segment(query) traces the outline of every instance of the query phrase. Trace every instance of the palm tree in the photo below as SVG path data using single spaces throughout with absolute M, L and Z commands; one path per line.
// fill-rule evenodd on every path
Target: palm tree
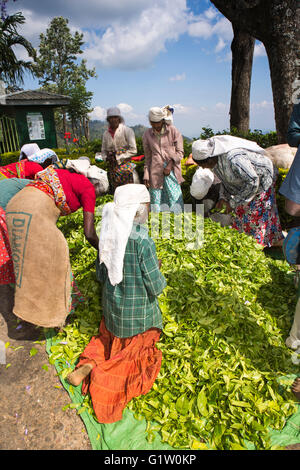
M 26 70 L 33 74 L 31 61 L 26 61 L 17 59 L 14 49 L 14 46 L 21 46 L 25 48 L 29 56 L 30 57 L 35 58 L 36 53 L 35 50 L 29 41 L 22 36 L 18 34 L 17 27 L 25 23 L 25 17 L 19 12 L 0 20 L 0 79 L 10 85 L 15 85 L 19 83 L 23 83 L 23 78 Z

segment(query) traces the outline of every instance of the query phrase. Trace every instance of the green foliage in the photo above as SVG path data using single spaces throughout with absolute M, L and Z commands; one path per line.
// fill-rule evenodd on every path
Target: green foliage
M 216 135 L 230 135 L 243 138 L 249 140 L 254 141 L 263 148 L 266 148 L 278 144 L 277 133 L 273 131 L 269 132 L 270 133 L 263 134 L 261 130 L 254 129 L 253 131 L 250 130 L 246 133 L 239 131 L 234 128 L 230 130 L 226 130 L 218 131 L 214 132 L 211 127 L 202 127 L 202 131 L 200 134 L 199 139 L 207 139 Z M 195 137 L 194 140 L 198 140 Z
M 40 44 L 38 49 L 39 53 L 34 66 L 35 73 L 38 76 L 40 85 L 46 90 L 70 96 L 71 102 L 67 108 L 60 111 L 56 111 L 57 124 L 64 125 L 61 121 L 61 115 L 67 112 L 71 121 L 73 129 L 77 129 L 84 127 L 87 116 L 90 111 L 91 101 L 93 93 L 86 90 L 86 81 L 91 77 L 96 77 L 95 69 L 88 69 L 86 65 L 86 60 L 82 60 L 78 64 L 78 55 L 83 53 L 82 46 L 84 45 L 83 34 L 76 31 L 72 34 L 68 25 L 68 19 L 61 17 L 55 17 L 52 20 L 46 34 L 40 33 Z M 63 128 L 64 133 L 67 129 Z M 57 117 L 57 113 L 61 114 Z
M 137 419 L 144 417 L 148 422 L 148 439 L 152 440 L 154 431 L 159 432 L 163 441 L 176 448 L 183 449 L 244 449 L 247 441 L 258 450 L 270 449 L 269 429 L 281 430 L 289 417 L 297 410 L 289 387 L 299 369 L 291 363 L 291 354 L 284 342 L 289 330 L 296 301 L 296 293 L 288 263 L 267 258 L 252 238 L 229 228 L 224 228 L 206 219 L 204 228 L 205 242 L 200 250 L 188 250 L 185 240 L 159 238 L 155 240 L 158 256 L 162 261 L 162 271 L 167 280 L 167 286 L 159 300 L 164 322 L 164 328 L 158 347 L 162 352 L 162 366 L 156 382 L 149 393 L 134 399 L 128 405 Z M 101 289 L 95 278 L 95 250 L 84 240 L 82 210 L 73 215 L 59 219 L 59 226 L 68 241 L 72 268 L 80 289 L 86 297 L 86 302 L 77 309 L 74 317 L 57 336 L 58 342 L 51 350 L 50 363 L 57 361 L 62 369 L 61 374 L 63 378 L 73 369 L 80 355 L 92 336 L 97 334 L 101 315 Z M 94 416 L 90 398 L 84 400 L 82 405 Z M 100 205 L 112 199 L 110 195 L 98 200 Z M 99 211 L 96 211 L 96 222 L 100 221 Z
M 77 158 L 82 155 L 88 156 L 91 160 L 92 164 L 96 164 L 101 168 L 107 170 L 107 164 L 104 162 L 100 163 L 95 161 L 95 154 L 101 151 L 102 139 L 96 139 L 89 141 L 84 138 L 80 138 L 79 146 L 71 144 L 67 152 L 66 148 L 53 149 L 57 154 L 59 158 Z M 186 158 L 191 154 L 192 143 L 184 139 L 184 158 L 181 164 L 183 176 L 185 180 L 182 185 L 183 199 L 186 204 L 191 204 L 190 185 L 191 185 L 193 176 L 197 168 L 196 165 L 185 167 Z M 279 169 L 279 176 L 276 185 L 276 196 L 280 219 L 283 229 L 287 228 L 293 222 L 294 218 L 286 213 L 285 208 L 285 198 L 279 194 L 279 189 L 284 178 L 289 170 Z M 271 146 L 276 144 L 276 132 L 271 132 L 263 135 L 261 130 L 254 130 L 246 135 L 234 131 L 232 134 L 255 141 L 264 148 Z M 18 161 L 19 156 L 19 152 L 12 152 L 1 155 L 2 165 Z M 210 127 L 203 127 L 200 136 L 202 139 L 213 137 L 214 133 Z M 140 162 L 136 162 L 136 169 L 141 182 L 143 180 L 144 166 L 144 161 Z M 141 137 L 136 137 L 137 149 L 137 155 L 144 154 L 142 139 Z M 224 130 L 215 134 L 227 134 L 229 132 Z
M 0 20 L 0 79 L 10 85 L 15 86 L 23 83 L 23 78 L 25 71 L 33 73 L 33 70 L 31 61 L 18 60 L 15 53 L 15 47 L 20 46 L 25 49 L 29 56 L 35 59 L 36 55 L 35 50 L 30 42 L 18 33 L 18 29 L 25 23 L 25 18 L 21 12 L 19 12 Z

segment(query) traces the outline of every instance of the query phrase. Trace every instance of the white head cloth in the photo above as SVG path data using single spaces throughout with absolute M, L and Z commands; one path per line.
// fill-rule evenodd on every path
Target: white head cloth
M 207 194 L 214 181 L 214 175 L 212 171 L 206 168 L 198 167 L 192 178 L 192 183 L 190 187 L 190 194 L 195 198 L 199 200 L 203 199 Z
M 174 108 L 169 105 L 167 105 L 162 108 L 165 114 L 165 118 L 164 118 L 166 123 L 170 125 L 171 124 L 173 124 L 173 118 Z
M 27 158 L 40 150 L 39 146 L 35 143 L 31 143 L 33 144 L 26 144 L 21 147 L 19 161 L 26 156 Z
M 243 149 L 258 153 L 265 154 L 264 148 L 262 148 L 255 142 L 229 135 L 218 135 L 205 140 L 198 140 L 193 142 L 192 147 L 192 155 L 194 160 L 197 161 L 205 160 L 205 159 L 223 154 L 235 149 Z
M 80 157 L 79 159 L 71 160 L 69 159 L 66 164 L 66 168 L 72 169 L 78 173 L 90 178 L 98 180 L 101 184 L 101 193 L 104 193 L 108 191 L 109 185 L 108 179 L 106 171 L 100 168 L 95 165 L 91 165 L 88 157 Z
M 122 123 L 124 123 L 124 119 L 119 108 L 117 107 L 112 107 L 107 109 L 107 120 L 111 117 L 119 117 Z
M 123 269 L 125 250 L 133 225 L 134 219 L 141 204 L 150 202 L 150 195 L 146 187 L 140 184 L 128 184 L 117 187 L 114 196 L 114 202 L 107 203 L 103 208 L 101 229 L 99 240 L 99 256 L 100 264 L 104 263 L 107 267 L 110 284 L 115 285 L 121 282 L 123 278 Z
M 33 161 L 40 164 L 44 163 L 47 159 L 51 158 L 52 162 L 53 163 L 54 163 L 59 160 L 56 154 L 53 150 L 46 148 L 39 150 L 33 154 L 27 157 L 29 161 Z

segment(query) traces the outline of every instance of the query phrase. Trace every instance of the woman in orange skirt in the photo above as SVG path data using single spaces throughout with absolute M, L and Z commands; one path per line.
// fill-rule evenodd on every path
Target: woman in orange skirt
M 162 327 L 162 317 L 157 298 L 166 286 L 166 282 L 160 270 L 154 243 L 143 224 L 147 220 L 150 202 L 150 194 L 144 185 L 128 184 L 116 188 L 114 202 L 104 205 L 99 246 L 99 259 L 96 264 L 97 279 L 103 284 L 102 297 L 103 314 L 98 335 L 93 337 L 83 352 L 75 370 L 68 377 L 69 383 L 77 386 L 83 381 L 82 394 L 90 393 L 97 420 L 102 423 L 111 423 L 121 420 L 123 410 L 132 398 L 147 393 L 152 387 L 161 367 L 162 353 L 156 347 L 156 343 L 159 339 Z

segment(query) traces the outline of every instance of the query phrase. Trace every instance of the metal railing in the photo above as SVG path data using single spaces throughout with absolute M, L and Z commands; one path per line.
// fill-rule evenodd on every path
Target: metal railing
M 0 119 L 0 153 L 12 152 L 16 151 L 20 149 L 19 143 L 19 139 L 16 124 L 15 119 L 3 115 Z

